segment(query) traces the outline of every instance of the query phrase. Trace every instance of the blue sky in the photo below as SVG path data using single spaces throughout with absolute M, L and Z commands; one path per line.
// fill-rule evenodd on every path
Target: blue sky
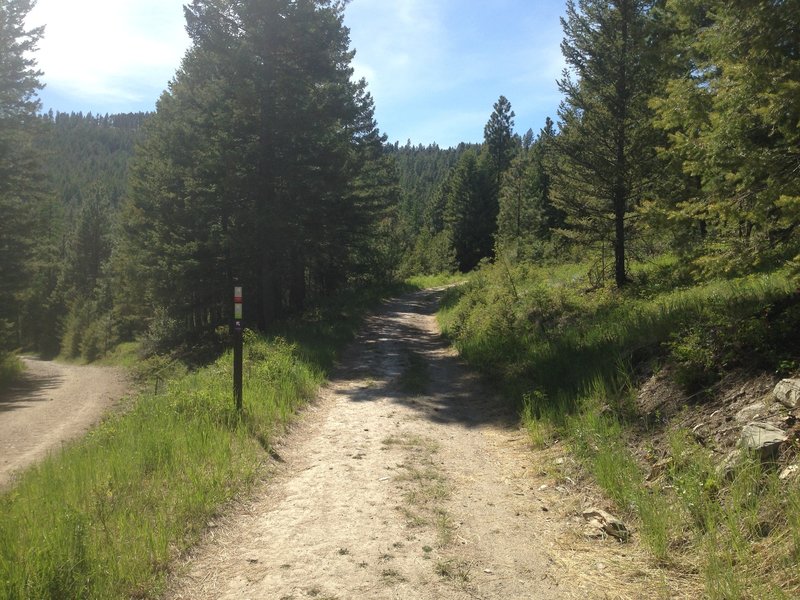
M 357 53 L 353 64 L 357 76 L 366 78 L 374 98 L 379 126 L 393 141 L 443 145 L 482 141 L 483 127 L 501 93 L 509 99 L 516 114 L 516 128 L 521 134 L 531 126 L 536 133 L 548 115 L 554 118 L 560 98 L 555 82 L 564 66 L 559 47 L 562 35 L 559 20 L 564 8 L 563 0 L 352 0 L 346 10 L 345 23 L 351 29 L 351 42 Z M 99 113 L 153 110 L 155 102 L 175 72 L 190 41 L 183 30 L 183 0 L 39 0 L 29 19 L 29 25 L 47 25 L 37 56 L 46 87 L 40 95 L 45 109 Z

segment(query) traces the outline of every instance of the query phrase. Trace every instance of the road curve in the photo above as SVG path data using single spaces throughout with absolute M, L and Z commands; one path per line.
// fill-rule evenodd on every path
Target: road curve
M 120 369 L 110 367 L 69 365 L 23 357 L 26 371 L 20 380 L 7 391 L 0 393 L 0 489 L 7 487 L 12 481 L 15 473 L 43 458 L 50 452 L 61 447 L 63 443 L 84 435 L 129 389 L 129 383 Z

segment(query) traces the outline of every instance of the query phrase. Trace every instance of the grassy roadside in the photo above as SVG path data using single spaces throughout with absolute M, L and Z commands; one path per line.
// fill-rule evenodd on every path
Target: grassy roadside
M 0 353 L 0 392 L 1 392 L 13 383 L 20 376 L 24 369 L 22 364 L 18 357 L 14 354 L 8 354 Z
M 797 372 L 800 350 L 796 332 L 800 330 L 800 304 L 796 294 L 797 282 L 784 274 L 774 273 L 697 285 L 677 280 L 675 264 L 668 258 L 637 273 L 636 282 L 622 293 L 607 289 L 588 290 L 575 265 L 547 269 L 528 266 L 486 268 L 475 275 L 467 286 L 451 291 L 439 316 L 444 330 L 467 360 L 496 380 L 519 406 L 534 445 L 544 446 L 562 438 L 625 518 L 633 520 L 644 544 L 667 573 L 697 566 L 705 582 L 706 598 L 790 598 L 800 593 L 800 581 L 793 567 L 800 556 L 800 491 L 797 485 L 778 480 L 777 472 L 751 459 L 743 459 L 732 473 L 719 472 L 708 451 L 688 431 L 662 423 L 655 425 L 637 410 L 637 385 L 643 375 L 669 366 L 678 385 L 698 403 L 713 396 L 716 384 L 732 369 L 788 374 Z M 647 427 L 656 428 L 666 444 L 667 469 L 659 486 L 645 481 L 648 474 L 639 445 L 648 437 Z
M 267 337 L 247 332 L 245 347 L 245 407 L 241 416 L 232 409 L 231 354 L 227 353 L 208 366 L 167 380 L 157 393 L 152 386 L 132 403 L 132 410 L 109 419 L 83 439 L 25 473 L 12 489 L 0 495 L 0 598 L 158 598 L 174 559 L 196 542 L 209 520 L 231 499 L 246 492 L 262 475 L 271 440 L 301 405 L 312 397 L 342 346 L 353 337 L 364 313 L 380 300 L 381 290 L 351 295 L 304 318 L 283 324 Z M 120 360 L 130 360 L 130 348 L 120 350 Z

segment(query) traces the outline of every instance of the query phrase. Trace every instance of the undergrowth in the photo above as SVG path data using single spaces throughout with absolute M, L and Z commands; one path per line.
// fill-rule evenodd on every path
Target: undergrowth
M 208 522 L 226 503 L 245 492 L 263 475 L 271 441 L 301 404 L 313 396 L 342 345 L 351 339 L 365 310 L 380 299 L 378 291 L 347 297 L 292 322 L 283 323 L 267 336 L 246 332 L 244 362 L 244 410 L 239 415 L 232 404 L 232 357 L 229 351 L 207 366 L 190 372 L 167 358 L 153 359 L 139 370 L 143 375 L 157 373 L 163 378 L 160 386 L 148 385 L 126 413 L 109 418 L 83 439 L 24 473 L 0 499 L 0 599 L 53 598 L 158 598 L 174 560 L 198 539 Z M 121 362 L 131 362 L 136 348 L 128 345 L 115 356 Z
M 22 364 L 18 357 L 14 354 L 0 352 L 0 391 L 5 389 L 19 378 L 24 369 Z
M 637 270 L 634 282 L 623 291 L 590 287 L 578 264 L 544 268 L 524 264 L 488 266 L 476 273 L 466 285 L 450 290 L 439 316 L 444 331 L 468 361 L 494 379 L 517 404 L 534 446 L 543 447 L 563 438 L 622 514 L 636 522 L 639 534 L 658 563 L 676 570 L 699 560 L 708 598 L 784 598 L 800 592 L 800 580 L 789 567 L 798 557 L 800 490 L 778 481 L 776 474 L 753 460 L 742 460 L 727 480 L 718 472 L 707 451 L 683 431 L 673 431 L 669 439 L 670 464 L 664 488 L 646 483 L 646 468 L 630 444 L 642 423 L 636 407 L 637 377 L 667 364 L 688 396 L 700 401 L 731 368 L 789 374 L 797 370 L 800 357 L 800 300 L 795 279 L 778 272 L 693 285 L 673 259 L 667 257 Z

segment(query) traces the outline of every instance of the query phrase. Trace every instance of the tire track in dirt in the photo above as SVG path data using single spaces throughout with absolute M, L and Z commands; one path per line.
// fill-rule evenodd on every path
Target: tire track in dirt
M 278 448 L 273 476 L 254 500 L 210 528 L 206 541 L 186 562 L 170 586 L 170 598 L 248 598 L 301 599 L 400 598 L 419 599 L 592 597 L 561 580 L 558 567 L 551 556 L 553 527 L 545 517 L 535 493 L 541 483 L 530 472 L 530 449 L 513 416 L 503 411 L 482 382 L 464 366 L 439 335 L 434 313 L 443 291 L 417 292 L 389 303 L 369 321 L 328 384 Z M 414 365 L 415 357 L 422 359 L 422 385 L 416 394 L 403 390 L 402 379 Z
M 11 483 L 14 473 L 42 459 L 49 453 L 60 448 L 63 444 L 84 434 L 104 416 L 114 404 L 129 391 L 129 383 L 120 370 L 110 367 L 68 365 L 24 357 L 26 371 L 17 383 L 0 395 L 0 490 Z

